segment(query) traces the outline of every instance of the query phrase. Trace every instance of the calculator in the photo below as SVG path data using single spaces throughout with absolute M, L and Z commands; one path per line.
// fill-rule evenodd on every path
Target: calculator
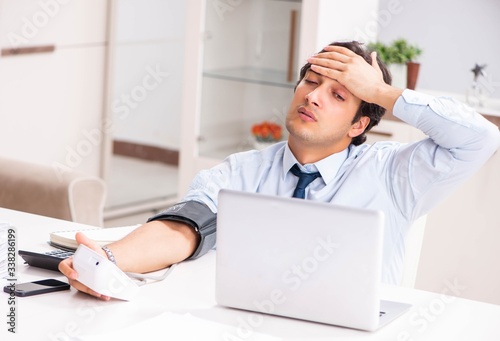
M 58 266 L 61 261 L 73 255 L 75 251 L 67 249 L 55 249 L 55 250 L 44 252 L 33 252 L 29 251 L 19 250 L 19 255 L 26 261 L 24 262 L 32 266 L 42 268 L 55 271 L 59 271 Z

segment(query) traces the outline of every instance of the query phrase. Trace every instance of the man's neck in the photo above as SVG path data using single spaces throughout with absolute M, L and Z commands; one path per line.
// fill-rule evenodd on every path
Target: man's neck
M 311 164 L 319 161 L 344 150 L 349 146 L 350 142 L 327 147 L 318 145 L 305 145 L 301 143 L 295 143 L 289 138 L 288 143 L 289 147 L 292 153 L 300 164 Z

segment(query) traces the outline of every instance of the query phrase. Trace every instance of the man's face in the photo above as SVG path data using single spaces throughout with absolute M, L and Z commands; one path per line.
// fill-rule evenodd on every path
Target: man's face
M 309 70 L 296 88 L 286 119 L 286 126 L 290 134 L 289 141 L 290 145 L 296 146 L 299 144 L 303 146 L 311 146 L 325 148 L 330 151 L 335 152 L 342 150 L 348 146 L 352 138 L 360 134 L 358 130 L 354 129 L 352 122 L 361 103 L 360 99 L 351 94 L 347 89 L 335 80 L 320 75 Z

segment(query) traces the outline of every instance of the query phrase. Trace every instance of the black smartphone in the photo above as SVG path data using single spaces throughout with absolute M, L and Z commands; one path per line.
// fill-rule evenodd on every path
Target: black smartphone
M 11 293 L 14 289 L 14 294 L 21 297 L 30 296 L 52 292 L 60 291 L 65 290 L 70 290 L 70 284 L 54 279 L 46 279 L 32 282 L 16 284 L 15 286 L 4 286 L 4 292 Z

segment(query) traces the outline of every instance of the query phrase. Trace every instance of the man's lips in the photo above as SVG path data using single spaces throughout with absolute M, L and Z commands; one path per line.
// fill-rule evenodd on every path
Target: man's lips
M 317 121 L 317 120 L 313 112 L 307 110 L 305 107 L 301 106 L 300 108 L 299 106 L 298 112 L 301 118 L 302 119 L 306 121 Z

